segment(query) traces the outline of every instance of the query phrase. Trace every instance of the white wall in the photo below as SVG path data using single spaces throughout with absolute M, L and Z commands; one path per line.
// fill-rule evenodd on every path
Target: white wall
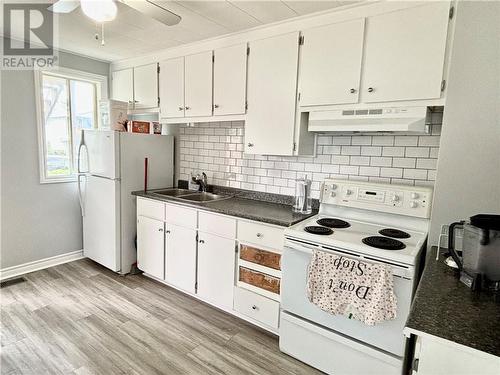
M 441 226 L 457 220 L 467 218 L 477 213 L 500 213 L 500 44 L 500 2 L 462 2 L 458 4 L 456 15 L 456 28 L 452 53 L 443 124 L 432 215 L 430 244 L 437 244 Z
M 82 249 L 82 225 L 76 183 L 40 184 L 39 179 L 38 147 L 34 87 L 34 75 L 32 71 L 1 71 L 1 230 L 0 269 L 69 252 Z M 59 57 L 61 66 L 108 76 L 109 64 L 66 53 L 60 52 Z

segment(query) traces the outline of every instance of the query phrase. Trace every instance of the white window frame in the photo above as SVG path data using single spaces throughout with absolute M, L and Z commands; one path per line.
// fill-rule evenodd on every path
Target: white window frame
M 45 128 L 43 101 L 43 75 L 46 74 L 63 78 L 89 82 L 96 85 L 96 101 L 95 105 L 96 111 L 96 121 L 97 127 L 100 127 L 99 101 L 108 98 L 108 76 L 105 76 L 67 68 L 60 67 L 54 70 L 34 70 L 35 95 L 39 156 L 39 175 L 41 184 L 54 183 L 76 182 L 78 176 L 74 174 L 62 177 L 47 177 L 46 168 L 47 164 L 46 155 Z

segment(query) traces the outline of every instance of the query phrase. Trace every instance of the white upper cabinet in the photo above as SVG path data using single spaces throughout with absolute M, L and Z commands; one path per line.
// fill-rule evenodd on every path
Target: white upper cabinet
M 247 47 L 246 44 L 237 45 L 218 49 L 214 51 L 214 115 L 224 115 L 245 114 L 246 84 Z
M 363 84 L 361 101 L 366 102 L 378 102 L 408 100 L 431 99 L 440 98 L 447 34 L 450 3 L 438 1 L 423 5 L 376 16 L 368 17 L 366 23 L 365 58 L 363 70 Z
M 135 108 L 152 108 L 158 106 L 158 67 L 156 63 L 137 67 L 134 68 L 133 76 L 134 88 L 134 104 Z
M 126 102 L 133 108 L 152 108 L 158 106 L 158 78 L 157 63 L 111 72 L 111 99 Z
M 245 152 L 251 154 L 293 155 L 296 111 L 297 74 L 298 62 L 298 44 L 299 32 L 294 32 L 278 36 L 256 41 L 250 43 L 250 53 L 248 59 L 248 91 L 247 95 L 248 107 L 245 125 Z
M 300 106 L 345 104 L 358 102 L 363 45 L 364 29 L 364 18 L 346 22 L 319 27 L 303 31 L 304 41 L 301 51 L 300 82 Z
M 169 118 L 184 117 L 185 108 L 184 99 L 184 57 L 179 57 L 160 62 L 160 83 L 159 87 L 160 95 L 160 112 L 162 118 Z
M 133 88 L 133 68 L 123 70 L 113 71 L 111 75 L 111 99 L 126 102 L 132 104 L 134 99 Z
M 212 115 L 212 73 L 213 65 L 212 56 L 212 51 L 208 51 L 197 54 L 191 55 L 185 57 L 185 117 L 208 116 Z

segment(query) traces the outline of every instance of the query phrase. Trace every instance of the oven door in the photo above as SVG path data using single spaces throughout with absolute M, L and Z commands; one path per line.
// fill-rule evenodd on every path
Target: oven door
M 359 321 L 340 315 L 334 315 L 321 309 L 309 301 L 306 294 L 307 271 L 311 258 L 312 248 L 360 260 L 358 255 L 340 249 L 334 250 L 326 249 L 288 239 L 286 242 L 282 260 L 281 309 L 298 317 L 330 329 L 398 356 L 404 356 L 406 340 L 403 330 L 410 308 L 413 285 L 413 269 L 408 266 L 391 264 L 394 277 L 394 289 L 397 299 L 397 319 L 380 323 L 374 326 L 369 326 Z M 370 262 L 378 261 L 373 258 L 367 259 L 363 259 Z

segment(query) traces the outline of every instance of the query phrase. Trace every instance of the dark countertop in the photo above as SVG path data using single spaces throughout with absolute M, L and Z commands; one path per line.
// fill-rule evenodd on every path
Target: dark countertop
M 278 203 L 255 199 L 259 197 L 258 192 L 252 193 L 252 200 L 248 195 L 241 193 L 235 193 L 234 197 L 222 200 L 202 203 L 198 202 L 187 202 L 176 198 L 151 194 L 156 190 L 146 191 L 141 190 L 132 192 L 133 195 L 177 204 L 217 213 L 273 224 L 286 227 L 293 225 L 318 213 L 316 209 L 310 214 L 305 215 L 292 212 L 292 206 L 285 203 Z M 269 193 L 264 197 L 269 200 Z
M 493 355 L 500 356 L 500 293 L 494 294 L 490 292 L 473 292 L 458 280 L 458 272 L 444 264 L 444 259 L 441 255 L 439 261 L 435 261 L 436 247 L 433 247 L 427 256 L 426 263 L 416 294 L 406 326 L 411 329 L 419 331 L 455 342 Z

